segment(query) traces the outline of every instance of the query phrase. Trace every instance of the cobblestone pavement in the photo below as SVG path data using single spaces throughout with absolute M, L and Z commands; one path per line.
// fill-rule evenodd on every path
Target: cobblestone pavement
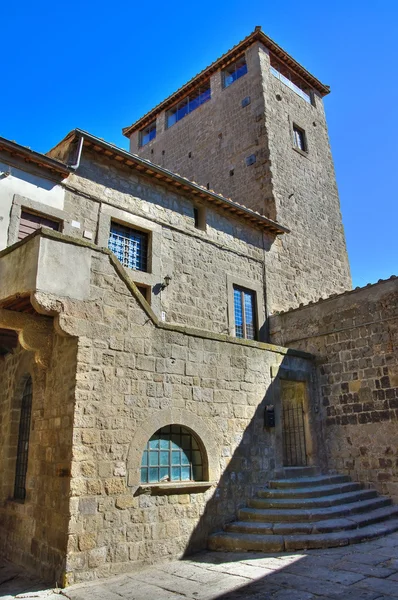
M 398 600 L 398 533 L 371 542 L 340 548 L 290 553 L 263 554 L 257 553 L 230 553 L 204 552 L 189 559 L 161 564 L 136 573 L 126 574 L 104 580 L 74 585 L 64 590 L 49 589 L 9 563 L 0 564 L 0 600 L 10 600 L 15 598 L 57 600 L 162 600 L 239 600 L 248 598 L 252 600 L 320 600 L 324 599 L 361 600 Z

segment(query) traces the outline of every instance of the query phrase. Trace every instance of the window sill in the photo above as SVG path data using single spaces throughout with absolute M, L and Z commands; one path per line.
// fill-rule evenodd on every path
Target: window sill
M 302 156 L 306 157 L 304 158 L 309 158 L 308 155 L 308 151 L 304 151 L 294 146 L 292 146 L 292 149 L 296 152 Z
M 151 495 L 157 495 L 201 492 L 215 485 L 216 481 L 190 481 L 184 482 L 176 482 L 156 483 L 139 485 L 134 495 L 140 495 L 144 494 Z

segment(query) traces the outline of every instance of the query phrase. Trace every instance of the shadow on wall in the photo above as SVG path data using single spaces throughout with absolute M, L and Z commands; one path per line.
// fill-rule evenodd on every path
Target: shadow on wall
M 272 380 L 266 391 L 264 398 L 258 406 L 249 424 L 244 431 L 240 442 L 223 472 L 212 496 L 206 505 L 204 511 L 191 535 L 184 553 L 184 557 L 206 548 L 208 536 L 212 533 L 222 530 L 224 525 L 235 520 L 239 510 L 247 505 L 247 501 L 275 475 L 275 470 L 281 467 L 283 462 L 282 453 L 280 396 L 280 381 L 279 376 Z M 264 420 L 265 408 L 269 405 L 275 406 L 276 422 L 276 427 L 264 427 Z M 292 373 L 290 364 L 286 356 L 279 367 L 279 374 L 286 373 Z M 315 404 L 310 400 L 310 408 Z M 297 380 L 301 379 L 298 372 Z M 312 394 L 309 389 L 310 398 Z M 287 362 L 288 366 L 284 367 Z

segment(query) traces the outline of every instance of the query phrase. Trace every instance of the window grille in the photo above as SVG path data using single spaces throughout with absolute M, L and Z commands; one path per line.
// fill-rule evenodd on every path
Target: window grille
M 23 393 L 21 408 L 18 439 L 17 454 L 14 490 L 14 498 L 20 500 L 24 500 L 26 496 L 26 477 L 28 462 L 29 441 L 32 405 L 32 380 L 30 376 L 25 385 Z
M 174 481 L 199 481 L 203 480 L 203 462 L 202 455 L 197 441 L 193 435 L 185 428 L 177 425 L 170 425 L 160 429 L 150 438 L 143 453 L 141 469 L 141 483 L 150 483 Z
M 148 234 L 144 232 L 132 229 L 126 226 L 116 223 L 112 223 L 108 245 L 109 249 L 114 253 L 124 267 L 146 272 L 147 268 Z
M 235 337 L 255 340 L 256 335 L 255 310 L 255 292 L 236 286 L 234 286 L 234 304 L 235 326 Z

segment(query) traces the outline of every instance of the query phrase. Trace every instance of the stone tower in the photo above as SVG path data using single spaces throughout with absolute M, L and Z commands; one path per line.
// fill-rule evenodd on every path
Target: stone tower
M 322 99 L 330 90 L 306 70 L 258 28 L 254 32 L 131 126 L 122 131 L 130 140 L 130 151 L 251 208 L 289 228 L 290 233 L 274 241 L 265 251 L 272 253 L 275 267 L 267 282 L 268 303 L 274 312 L 351 288 L 351 280 L 338 194 Z M 283 281 L 283 293 L 279 281 Z

